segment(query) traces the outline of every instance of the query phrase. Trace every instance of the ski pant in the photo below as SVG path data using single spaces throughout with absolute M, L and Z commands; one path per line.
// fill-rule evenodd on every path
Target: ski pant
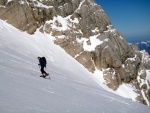
M 44 68 L 45 67 L 41 66 L 41 73 L 44 74 L 45 73 L 46 74 L 45 70 L 44 72 Z

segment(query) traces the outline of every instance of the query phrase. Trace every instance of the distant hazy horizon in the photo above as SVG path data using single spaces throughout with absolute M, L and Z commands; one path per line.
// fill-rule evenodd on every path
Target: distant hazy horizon
M 133 42 L 146 41 L 150 40 L 150 0 L 95 0 L 105 11 L 108 16 L 110 20 L 114 26 L 124 37 L 128 42 L 133 43 Z
M 148 35 L 149 36 L 144 35 L 146 36 L 142 35 L 144 36 L 124 36 L 125 39 L 130 43 L 135 43 L 145 41 L 150 41 L 150 36 Z

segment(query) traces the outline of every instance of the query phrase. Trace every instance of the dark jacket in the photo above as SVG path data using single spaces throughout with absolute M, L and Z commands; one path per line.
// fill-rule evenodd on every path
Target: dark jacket
M 42 58 L 40 58 L 39 63 L 40 66 L 41 64 L 41 67 L 45 67 L 46 65 L 46 64 Z

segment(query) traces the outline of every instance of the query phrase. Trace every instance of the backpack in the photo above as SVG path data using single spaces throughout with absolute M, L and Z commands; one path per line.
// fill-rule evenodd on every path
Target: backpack
M 43 62 L 44 62 L 46 68 L 46 66 L 47 62 L 45 57 L 42 57 Z

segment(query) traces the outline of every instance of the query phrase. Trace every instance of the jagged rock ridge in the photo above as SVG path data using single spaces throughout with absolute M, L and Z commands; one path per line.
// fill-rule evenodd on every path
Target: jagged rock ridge
M 127 43 L 123 37 L 112 25 L 103 9 L 92 0 L 7 0 L 0 0 L 0 18 L 4 20 L 13 25 L 19 29 L 25 31 L 32 34 L 38 28 L 40 28 L 40 31 L 44 33 L 50 34 L 55 37 L 54 42 L 59 45 L 69 54 L 82 64 L 85 67 L 90 71 L 93 72 L 96 70 L 103 70 L 104 78 L 107 82 L 107 86 L 115 91 L 119 86 L 120 84 L 124 83 L 128 83 L 132 84 L 136 87 L 139 97 L 137 97 L 137 101 L 145 104 L 150 105 L 150 84 L 148 80 L 146 80 L 146 75 L 144 67 L 142 64 L 142 54 L 137 50 L 135 46 L 132 46 Z M 142 81 L 145 81 L 144 85 Z

